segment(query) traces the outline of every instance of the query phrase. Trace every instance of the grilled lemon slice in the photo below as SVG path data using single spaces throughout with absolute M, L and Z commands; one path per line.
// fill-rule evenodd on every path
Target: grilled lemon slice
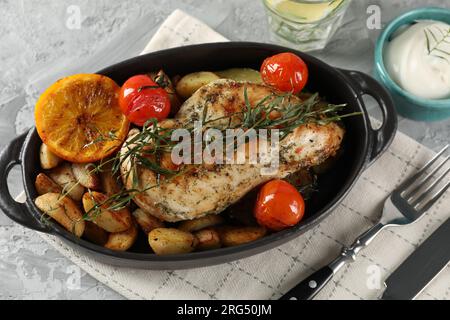
M 40 97 L 35 108 L 35 117 L 37 130 L 42 140 L 53 153 L 69 162 L 81 163 L 94 162 L 109 156 L 121 146 L 127 135 L 129 127 L 129 122 L 121 112 L 118 102 L 118 96 L 120 88 L 111 78 L 97 74 L 77 74 L 59 80 L 47 89 Z

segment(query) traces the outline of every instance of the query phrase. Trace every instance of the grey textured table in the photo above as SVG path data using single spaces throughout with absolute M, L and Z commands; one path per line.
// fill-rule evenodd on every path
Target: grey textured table
M 111 1 L 63 0 L 57 1 L 44 0 L 0 0 L 0 147 L 32 124 L 33 98 L 24 99 L 23 88 L 30 82 L 30 78 L 37 78 L 56 65 L 74 65 L 99 51 L 106 52 L 108 43 L 119 43 L 126 37 L 134 37 L 125 33 L 137 22 L 142 23 L 146 32 L 133 45 L 114 56 L 115 61 L 136 55 L 164 19 L 176 8 L 181 8 L 206 22 L 229 39 L 263 42 L 270 42 L 265 14 L 260 0 L 153 0 Z M 0 214 L 0 299 L 121 299 L 118 294 L 89 276 L 46 244 L 36 233 L 26 230 Z M 368 73 L 372 73 L 373 47 L 380 30 L 367 30 L 366 23 L 368 5 L 375 4 L 381 8 L 381 19 L 384 24 L 399 14 L 414 7 L 433 5 L 450 7 L 447 0 L 422 1 L 416 0 L 359 0 L 353 2 L 345 18 L 344 23 L 325 51 L 313 54 L 329 63 L 344 68 L 360 70 Z M 400 118 L 400 130 L 436 151 L 448 142 L 450 131 L 450 120 L 434 123 L 415 122 Z M 20 170 L 13 170 L 9 179 L 11 194 L 18 194 L 21 189 Z M 81 27 L 77 27 L 76 15 L 79 11 Z M 122 34 L 122 38 L 117 38 L 117 34 Z M 376 108 L 372 108 L 376 117 Z

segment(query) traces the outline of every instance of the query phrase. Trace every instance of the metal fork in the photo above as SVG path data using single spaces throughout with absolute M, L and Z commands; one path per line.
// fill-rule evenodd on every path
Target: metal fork
M 447 175 L 450 171 L 450 168 L 446 169 L 440 176 L 434 177 L 439 171 L 449 161 L 450 157 L 449 155 L 433 169 L 430 173 L 426 173 L 440 157 L 449 148 L 449 144 L 413 176 L 404 182 L 389 195 L 384 204 L 380 220 L 370 229 L 358 237 L 354 243 L 349 247 L 344 247 L 340 256 L 328 265 L 315 272 L 292 289 L 281 298 L 281 300 L 308 300 L 313 298 L 332 278 L 344 265 L 355 260 L 359 252 L 372 242 L 375 237 L 383 230 L 388 227 L 401 226 L 410 224 L 414 222 L 424 215 L 438 200 L 446 191 L 450 186 L 450 181 L 444 185 L 434 193 L 433 192 L 439 184 Z

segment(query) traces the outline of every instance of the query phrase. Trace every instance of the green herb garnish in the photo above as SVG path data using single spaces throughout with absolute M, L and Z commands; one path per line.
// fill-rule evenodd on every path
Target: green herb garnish
M 436 36 L 436 32 L 429 28 L 424 29 L 428 54 L 429 55 L 442 59 L 450 63 L 450 52 L 443 50 L 442 47 L 443 44 L 450 44 L 450 27 L 446 32 L 440 28 L 436 26 L 436 28 L 440 34 Z M 432 41 L 435 43 L 432 45 Z
M 172 133 L 178 128 L 160 128 L 156 119 L 149 119 L 138 133 L 124 142 L 121 151 L 116 153 L 113 157 L 98 163 L 89 173 L 103 172 L 105 165 L 111 165 L 113 175 L 120 176 L 122 167 L 126 160 L 130 165 L 129 170 L 123 174 L 127 181 L 132 174 L 132 188 L 128 189 L 124 186 L 121 191 L 108 197 L 105 201 L 95 204 L 93 208 L 84 214 L 83 219 L 92 221 L 100 212 L 102 207 L 109 210 L 118 211 L 130 205 L 134 197 L 138 194 L 160 186 L 160 176 L 164 176 L 167 182 L 185 173 L 188 169 L 171 170 L 161 166 L 161 156 L 165 153 L 169 153 L 178 143 L 171 140 Z M 245 109 L 241 111 L 217 118 L 208 118 L 208 109 L 204 107 L 201 119 L 203 130 L 210 129 L 217 129 L 226 135 L 226 130 L 241 128 L 245 130 L 252 129 L 278 129 L 280 133 L 280 141 L 296 128 L 307 123 L 325 124 L 338 121 L 343 118 L 361 114 L 357 112 L 343 115 L 337 113 L 345 108 L 347 104 L 328 104 L 321 101 L 318 94 L 313 94 L 302 101 L 295 101 L 293 93 L 267 95 L 252 107 L 248 96 L 247 89 L 244 88 Z M 149 169 L 157 175 L 156 183 L 140 187 L 138 172 L 139 167 Z M 181 126 L 194 135 L 195 128 L 192 121 Z M 99 137 L 99 141 L 112 140 L 116 139 L 115 135 L 113 133 Z M 219 120 L 228 119 L 227 125 L 219 124 Z M 63 196 L 69 195 L 70 190 L 64 190 Z M 236 118 L 240 121 L 231 121 Z

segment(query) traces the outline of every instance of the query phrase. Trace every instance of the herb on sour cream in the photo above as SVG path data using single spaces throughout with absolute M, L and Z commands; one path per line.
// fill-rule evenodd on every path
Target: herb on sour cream
M 384 54 L 385 66 L 392 79 L 402 88 L 412 94 L 422 98 L 431 99 L 443 99 L 450 98 L 450 25 L 443 22 L 426 20 L 421 20 L 410 26 L 398 31 L 387 45 Z

